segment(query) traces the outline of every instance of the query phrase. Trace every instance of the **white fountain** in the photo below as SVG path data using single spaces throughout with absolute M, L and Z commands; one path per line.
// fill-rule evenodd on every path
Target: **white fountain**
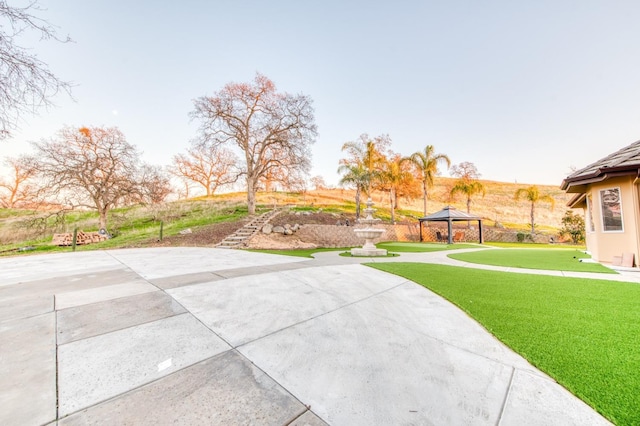
M 366 203 L 367 207 L 364 211 L 367 213 L 365 219 L 359 219 L 358 222 L 366 225 L 366 227 L 353 229 L 354 231 L 360 238 L 364 238 L 365 242 L 362 248 L 352 248 L 351 251 L 352 256 L 368 257 L 379 256 L 387 256 L 387 250 L 383 249 L 378 249 L 373 242 L 373 240 L 380 237 L 385 231 L 384 229 L 375 228 L 372 226 L 381 220 L 372 217 L 372 213 L 376 210 L 372 208 L 373 203 L 370 197 L 369 197 Z

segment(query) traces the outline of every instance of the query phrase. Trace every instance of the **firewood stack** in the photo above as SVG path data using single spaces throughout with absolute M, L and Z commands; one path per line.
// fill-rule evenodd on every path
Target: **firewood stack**
M 107 239 L 107 236 L 99 233 L 100 232 L 88 232 L 78 231 L 76 239 L 76 245 L 82 245 L 94 243 L 103 241 Z M 62 246 L 71 246 L 73 242 L 73 233 L 60 233 L 55 235 L 54 233 L 52 243 L 53 245 Z

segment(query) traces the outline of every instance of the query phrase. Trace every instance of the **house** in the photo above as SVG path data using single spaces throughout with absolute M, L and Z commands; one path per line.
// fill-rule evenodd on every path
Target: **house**
M 638 263 L 640 252 L 640 140 L 569 175 L 562 181 L 561 189 L 576 195 L 567 203 L 570 208 L 582 208 L 585 213 L 586 241 L 587 249 L 596 261 L 616 265 L 631 266 Z

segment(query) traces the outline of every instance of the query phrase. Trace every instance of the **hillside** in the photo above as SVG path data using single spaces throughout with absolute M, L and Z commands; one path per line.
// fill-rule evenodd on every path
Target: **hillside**
M 179 245 L 212 246 L 237 229 L 247 220 L 246 193 L 232 193 L 171 202 L 153 206 L 135 206 L 113 210 L 109 216 L 109 231 L 118 238 L 80 248 L 87 249 L 148 246 L 153 245 Z M 85 231 L 96 231 L 98 222 L 95 212 L 73 210 L 60 215 L 53 211 L 35 211 L 0 209 L 0 254 L 14 253 L 22 247 L 34 247 L 38 251 L 59 250 L 51 245 L 52 235 L 59 232 L 72 232 L 74 228 Z M 326 189 L 298 193 L 266 192 L 258 193 L 257 199 L 259 211 L 286 206 L 313 211 L 317 214 L 303 216 L 306 223 L 333 224 L 347 219 L 353 222 L 355 211 L 355 191 L 346 189 Z M 518 188 L 527 186 L 510 183 L 482 181 L 486 189 L 486 196 L 473 199 L 471 213 L 484 217 L 486 226 L 494 226 L 496 220 L 506 228 L 529 232 L 530 205 L 526 201 L 514 202 L 514 194 Z M 561 226 L 561 219 L 566 210 L 566 203 L 570 197 L 556 187 L 539 185 L 540 193 L 552 195 L 556 201 L 554 210 L 547 203 L 539 203 L 536 207 L 537 230 L 555 234 Z M 432 213 L 448 205 L 466 211 L 466 200 L 461 197 L 452 200 L 448 195 L 455 179 L 437 178 L 428 203 L 428 212 Z M 400 205 L 396 212 L 396 222 L 413 222 L 422 215 L 422 199 L 400 200 Z M 376 217 L 386 221 L 390 219 L 387 193 L 376 192 L 372 195 Z M 165 238 L 160 241 L 161 229 Z
M 530 221 L 530 203 L 523 200 L 515 201 L 514 194 L 520 188 L 525 188 L 531 185 L 480 180 L 486 189 L 485 197 L 477 196 L 472 198 L 471 213 L 487 219 L 489 225 L 493 225 L 496 221 L 508 228 L 528 230 Z M 547 203 L 540 202 L 536 204 L 536 224 L 540 230 L 558 230 L 561 226 L 561 219 L 567 209 L 566 204 L 572 196 L 563 191 L 557 186 L 537 185 L 541 194 L 548 194 L 556 200 L 553 208 Z M 427 206 L 428 214 L 433 213 L 449 205 L 466 212 L 466 199 L 459 195 L 453 199 L 448 195 L 455 182 L 455 178 L 437 177 L 435 181 L 435 186 L 431 190 Z M 309 191 L 306 198 L 305 202 L 320 205 L 324 204 L 329 205 L 335 202 L 354 202 L 355 192 L 351 190 L 331 189 L 332 190 Z M 399 211 L 409 218 L 422 216 L 422 198 L 411 200 L 400 199 Z M 379 215 L 388 216 L 388 193 L 374 193 L 372 198 Z

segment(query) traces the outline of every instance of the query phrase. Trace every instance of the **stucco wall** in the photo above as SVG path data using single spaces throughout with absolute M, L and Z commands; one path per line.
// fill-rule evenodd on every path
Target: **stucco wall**
M 636 264 L 638 263 L 639 246 L 638 235 L 638 188 L 633 183 L 633 177 L 623 177 L 611 179 L 604 182 L 590 185 L 587 191 L 588 198 L 590 197 L 592 207 L 587 209 L 586 222 L 586 238 L 587 248 L 596 261 L 607 263 L 611 263 L 614 256 L 620 256 L 624 253 L 634 253 Z M 623 231 L 605 231 L 603 225 L 603 217 L 601 191 L 619 187 L 621 204 Z M 589 217 L 590 213 L 593 217 L 594 231 L 590 229 Z

